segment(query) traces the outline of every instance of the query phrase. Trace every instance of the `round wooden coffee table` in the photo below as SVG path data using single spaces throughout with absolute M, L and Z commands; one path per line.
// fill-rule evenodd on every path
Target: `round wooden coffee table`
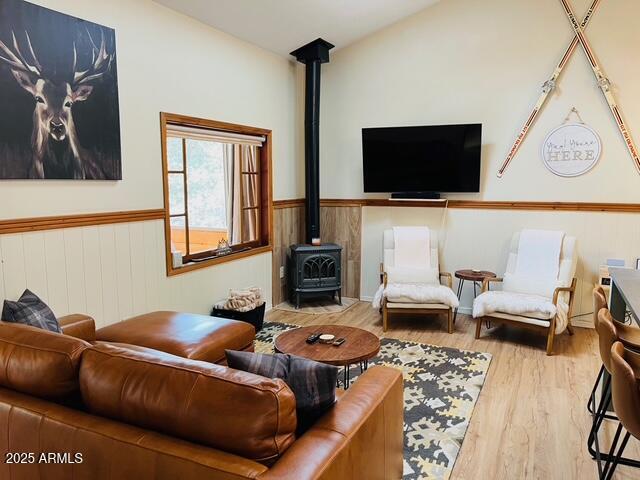
M 381 342 L 377 336 L 365 330 L 359 328 L 339 325 L 315 325 L 289 330 L 278 335 L 275 341 L 275 348 L 276 352 L 295 355 L 331 365 L 344 367 L 344 389 L 349 388 L 349 371 L 351 365 L 360 363 L 363 370 L 367 368 L 369 360 L 379 352 Z M 346 341 L 339 346 L 317 342 L 309 345 L 305 340 L 314 333 L 331 334 L 337 339 L 343 337 Z

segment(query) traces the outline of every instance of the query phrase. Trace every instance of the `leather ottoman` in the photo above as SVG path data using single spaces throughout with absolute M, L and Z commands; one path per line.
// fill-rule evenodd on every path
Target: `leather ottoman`
M 135 345 L 150 348 L 186 358 L 222 364 L 226 364 L 224 349 L 252 351 L 255 334 L 254 326 L 244 322 L 195 314 L 160 311 L 141 315 L 107 326 L 96 331 L 96 340 L 105 342 Z

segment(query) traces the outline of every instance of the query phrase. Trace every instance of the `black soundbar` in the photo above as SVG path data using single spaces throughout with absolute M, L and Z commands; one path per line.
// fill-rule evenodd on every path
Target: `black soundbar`
M 398 192 L 390 194 L 392 199 L 427 199 L 431 200 L 436 199 L 440 199 L 440 193 L 436 192 Z

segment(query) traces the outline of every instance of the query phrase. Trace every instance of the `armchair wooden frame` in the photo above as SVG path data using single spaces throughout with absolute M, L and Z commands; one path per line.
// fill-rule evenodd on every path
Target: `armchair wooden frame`
M 427 315 L 438 315 L 446 313 L 447 317 L 447 330 L 449 334 L 453 333 L 454 324 L 453 317 L 453 308 L 447 305 L 437 303 L 431 304 L 400 304 L 389 302 L 383 296 L 382 303 L 383 332 L 387 332 L 388 326 L 389 314 L 408 315 L 414 315 L 418 314 Z M 448 272 L 440 272 L 439 277 L 442 285 L 442 279 L 445 278 L 445 285 L 452 289 L 452 275 Z M 383 263 L 380 266 L 384 289 L 387 285 L 387 274 L 384 270 Z M 401 308 L 397 305 L 403 305 Z
M 476 318 L 476 325 L 475 338 L 479 340 L 483 321 L 508 324 L 518 326 L 523 328 L 545 333 L 547 336 L 547 342 L 546 351 L 547 355 L 552 355 L 556 328 L 557 314 L 552 317 L 548 326 L 542 326 L 524 322 L 522 319 L 526 319 L 527 317 L 512 314 L 496 312 L 492 314 Z M 574 276 L 569 287 L 557 287 L 554 291 L 552 301 L 557 308 L 560 293 L 569 292 L 569 305 L 567 315 L 567 330 L 569 335 L 573 335 L 573 328 L 571 324 L 571 318 L 575 296 L 576 285 L 577 281 Z M 498 283 L 504 281 L 500 276 L 493 278 L 487 278 L 483 281 L 482 290 L 483 293 L 489 290 L 490 283 Z

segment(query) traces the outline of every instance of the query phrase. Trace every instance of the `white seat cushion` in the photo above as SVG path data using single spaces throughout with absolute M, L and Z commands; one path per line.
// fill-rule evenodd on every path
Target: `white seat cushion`
M 540 295 L 536 295 L 501 291 L 489 291 L 480 295 L 474 300 L 473 309 L 473 317 L 475 318 L 496 313 L 503 313 L 542 320 L 549 320 L 556 315 L 556 308 L 551 299 Z
M 438 284 L 408 284 L 388 283 L 385 289 L 384 284 L 379 287 L 372 303 L 374 308 L 380 308 L 385 297 L 388 303 L 407 304 L 418 304 L 422 305 L 431 304 L 442 304 L 452 308 L 457 308 L 459 303 L 455 294 L 449 287 Z

